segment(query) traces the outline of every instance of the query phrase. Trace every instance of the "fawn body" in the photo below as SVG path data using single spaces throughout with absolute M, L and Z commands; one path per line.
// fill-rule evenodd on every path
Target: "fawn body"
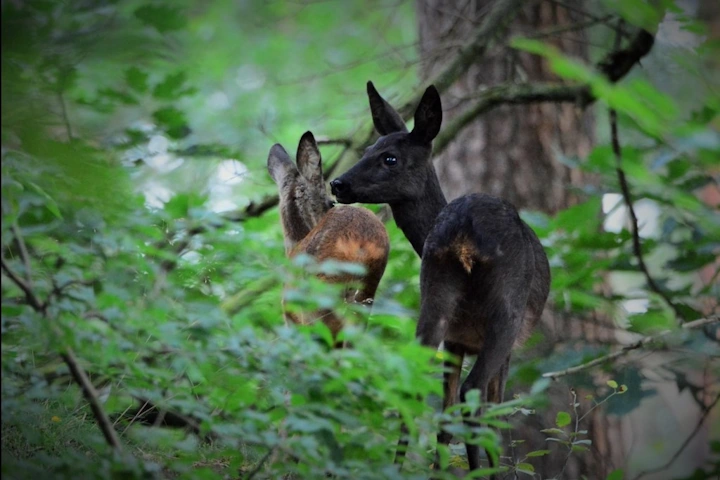
M 313 256 L 319 262 L 330 260 L 359 264 L 365 266 L 365 273 L 359 277 L 347 273 L 335 275 L 320 275 L 325 281 L 336 283 L 358 283 L 360 289 L 346 288 L 344 301 L 371 305 L 379 283 L 386 267 L 389 250 L 389 242 L 386 230 L 381 221 L 368 209 L 357 207 L 334 207 L 334 203 L 327 194 L 322 171 L 322 160 L 315 140 L 311 132 L 306 132 L 301 138 L 296 156 L 297 164 L 293 163 L 285 149 L 279 144 L 272 146 L 268 158 L 268 171 L 278 187 L 281 222 L 283 227 L 286 254 L 290 257 L 303 253 Z M 286 319 L 299 324 L 307 324 L 321 318 L 336 338 L 343 325 L 343 319 L 336 312 L 326 310 L 318 312 L 286 313 Z
M 420 292 L 421 306 L 416 335 L 422 344 L 437 349 L 443 341 L 446 350 L 461 360 L 448 362 L 444 380 L 444 409 L 457 402 L 458 390 L 462 401 L 470 389 L 480 389 L 482 401 L 502 402 L 512 348 L 524 340 L 539 320 L 549 293 L 550 275 L 548 260 L 539 239 L 510 203 L 493 196 L 481 194 L 464 195 L 448 204 L 442 192 L 431 158 L 431 143 L 440 130 L 442 111 L 439 94 L 433 86 L 427 89 L 416 110 L 414 129 L 410 133 L 399 115 L 378 93 L 368 81 L 368 93 L 374 125 L 380 136 L 354 167 L 331 183 L 332 191 L 339 203 L 389 203 L 396 222 L 421 258 Z M 474 365 L 459 389 L 462 360 L 465 355 L 478 355 Z M 466 444 L 470 470 L 480 467 L 479 446 Z M 437 442 L 448 444 L 452 434 L 440 431 Z M 396 458 L 402 458 L 407 440 L 402 440 Z

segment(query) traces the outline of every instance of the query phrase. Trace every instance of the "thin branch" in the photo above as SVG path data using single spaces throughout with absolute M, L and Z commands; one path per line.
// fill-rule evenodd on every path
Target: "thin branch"
M 490 87 L 477 96 L 477 101 L 468 109 L 450 121 L 443 129 L 434 142 L 433 153 L 437 155 L 444 150 L 457 135 L 461 131 L 479 116 L 501 105 L 515 105 L 548 102 L 577 102 L 582 98 L 587 87 L 580 85 L 570 85 L 552 82 L 532 82 L 534 83 L 518 84 L 509 83 Z
M 66 351 L 60 355 L 67 365 L 73 377 L 82 389 L 84 396 L 90 405 L 91 409 L 100 429 L 109 445 L 118 452 L 122 449 L 120 440 L 107 414 L 103 408 L 97 391 L 85 372 L 80 365 L 71 348 L 67 347 Z
M 24 292 L 27 303 L 39 313 L 44 314 L 47 305 L 39 299 L 31 287 L 18 275 L 9 267 L 4 257 L 0 257 L 1 266 L 6 275 Z
M 315 142 L 319 145 L 342 145 L 347 147 L 352 144 L 352 139 L 348 138 L 331 138 L 317 137 Z
M 429 83 L 433 84 L 441 94 L 445 91 L 465 72 L 474 61 L 483 56 L 488 49 L 504 32 L 521 8 L 530 2 L 520 0 L 499 0 L 494 2 L 491 9 L 484 18 L 477 30 L 474 37 L 466 46 L 461 49 L 450 65 L 446 68 Z M 412 114 L 423 93 L 421 90 L 409 101 L 398 110 L 403 118 L 409 118 Z
M 538 82 L 523 84 L 503 84 L 488 88 L 476 97 L 475 103 L 458 116 L 447 123 L 434 143 L 434 155 L 438 155 L 449 145 L 456 135 L 479 116 L 501 105 L 514 105 L 553 102 L 557 103 L 570 102 L 577 104 L 580 108 L 585 108 L 595 102 L 596 98 L 588 85 L 575 85 L 556 82 L 536 83 Z M 617 48 L 611 52 L 596 65 L 596 70 L 610 81 L 614 83 L 623 78 L 640 59 L 649 53 L 654 43 L 654 37 L 647 31 L 641 29 L 627 47 L 623 49 Z
M 563 33 L 572 32 L 585 29 L 600 24 L 608 24 L 609 19 L 612 19 L 612 15 L 608 15 L 600 18 L 592 18 L 584 22 L 580 22 L 567 25 L 563 25 L 541 30 L 526 36 L 526 38 L 530 38 L 534 39 L 548 37 L 556 36 Z
M 29 288 L 32 288 L 31 268 L 30 259 L 26 245 L 20 231 L 17 221 L 14 221 L 11 227 L 13 233 L 17 241 L 19 248 L 21 258 L 23 262 L 25 272 L 25 279 L 27 284 Z
M 622 166 L 622 154 L 618 136 L 617 121 L 617 114 L 615 109 L 610 109 L 609 115 L 610 119 L 612 149 L 615 157 L 616 165 L 616 170 L 620 188 L 626 205 L 628 209 L 631 222 L 631 229 L 634 253 L 637 258 L 640 269 L 644 275 L 647 283 L 651 290 L 658 294 L 674 312 L 678 319 L 684 320 L 684 315 L 668 295 L 655 281 L 651 275 L 644 260 L 639 232 L 638 219 L 635 211 L 631 194 L 625 173 Z
M 634 480 L 638 480 L 647 475 L 664 471 L 673 464 L 687 447 L 700 430 L 710 412 L 720 400 L 720 392 L 711 403 L 707 407 L 703 408 L 702 414 L 693 430 L 680 447 L 666 463 L 658 467 L 642 471 L 634 477 Z
M 258 474 L 264 465 L 267 461 L 272 455 L 275 451 L 275 447 L 269 449 L 267 453 L 260 459 L 256 465 L 244 478 L 246 480 L 250 480 Z
M 74 353 L 70 347 L 66 347 L 65 351 L 61 353 L 61 357 L 68 367 L 73 378 L 81 388 L 84 396 L 89 403 L 96 421 L 108 444 L 117 451 L 121 451 L 121 444 L 118 436 L 107 414 L 104 410 L 100 401 L 99 396 L 92 383 L 80 365 Z M 0 256 L 1 265 L 6 274 L 25 294 L 27 302 L 43 318 L 49 321 L 47 314 L 47 303 L 40 301 L 31 287 L 11 269 L 2 256 Z M 50 328 L 58 338 L 62 335 L 57 325 L 49 322 Z M 23 240 L 18 229 L 15 233 L 19 243 Z M 29 271 L 25 274 L 30 275 Z
M 68 114 L 65 100 L 62 91 L 58 91 L 58 99 L 61 109 L 61 116 L 66 130 L 66 134 L 68 139 L 68 141 L 72 141 L 73 137 L 72 129 Z
M 558 371 L 543 373 L 543 377 L 555 380 L 561 377 L 583 371 L 604 363 L 615 360 L 625 355 L 634 350 L 639 349 L 650 343 L 657 341 L 673 332 L 678 330 L 665 330 L 655 335 L 647 336 L 612 353 L 598 358 L 586 363 Z M 720 324 L 720 316 L 714 315 L 707 318 L 700 319 L 682 324 L 681 328 L 687 330 L 702 328 L 711 325 Z

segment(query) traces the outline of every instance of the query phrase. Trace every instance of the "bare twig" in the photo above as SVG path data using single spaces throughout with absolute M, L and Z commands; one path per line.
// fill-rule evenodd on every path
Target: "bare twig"
M 609 115 L 610 119 L 612 148 L 615 158 L 617 175 L 622 195 L 629 212 L 634 253 L 637 258 L 639 267 L 645 277 L 647 283 L 651 290 L 658 294 L 675 313 L 678 319 L 684 320 L 684 315 L 668 295 L 655 281 L 651 275 L 644 260 L 639 232 L 638 220 L 635 211 L 631 194 L 625 173 L 622 166 L 622 154 L 618 136 L 617 119 L 617 114 L 615 109 L 610 109 Z
M 664 471 L 672 465 L 680 456 L 700 430 L 710 412 L 720 400 L 720 393 L 718 393 L 712 402 L 707 406 L 703 408 L 703 412 L 691 434 L 687 437 L 683 443 L 668 461 L 663 465 L 650 469 L 642 471 L 634 477 L 634 480 L 638 480 L 647 475 Z
M 678 330 L 666 330 L 654 335 L 648 336 L 628 345 L 617 351 L 577 366 L 558 371 L 544 373 L 542 376 L 556 380 L 560 377 L 576 373 L 616 359 L 625 355 L 648 344 L 656 341 Z M 682 324 L 681 328 L 687 330 L 697 329 L 720 323 L 720 316 L 714 315 L 707 318 L 700 319 Z

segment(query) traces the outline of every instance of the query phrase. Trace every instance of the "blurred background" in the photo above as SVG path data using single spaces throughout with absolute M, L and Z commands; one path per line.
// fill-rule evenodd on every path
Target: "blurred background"
M 89 1 L 2 0 L 2 384 L 3 474 L 13 478 L 108 478 L 116 474 L 128 478 L 321 478 L 427 478 L 439 412 L 432 408 L 441 382 L 425 372 L 428 354 L 412 343 L 418 308 L 419 260 L 383 206 L 368 206 L 386 222 L 393 246 L 369 326 L 350 331 L 356 351 L 330 351 L 314 339 L 327 336 L 320 325 L 301 334 L 284 326 L 280 306 L 282 285 L 296 293 L 292 301 L 304 309 L 336 303 L 337 291 L 304 276 L 302 266 L 285 259 L 275 186 L 266 170 L 268 149 L 279 141 L 292 155 L 302 134 L 311 129 L 320 143 L 327 180 L 350 168 L 375 139 L 364 86 L 369 79 L 409 123 L 420 95 L 431 82 L 441 91 L 444 125 L 434 144 L 435 165 L 448 200 L 473 191 L 494 194 L 512 201 L 543 242 L 553 269 L 552 291 L 542 324 L 514 359 L 507 398 L 521 402 L 504 413 L 509 423 L 500 439 L 486 432 L 502 453 L 509 478 L 717 478 L 720 447 L 718 343 L 720 160 L 720 6 L 716 0 L 605 0 L 520 2 L 503 0 Z M 417 419 L 414 465 L 401 471 L 391 462 L 400 417 Z M 611 145 L 609 113 L 617 110 L 621 156 L 619 164 Z M 572 373 L 561 371 L 626 348 L 620 358 Z M 450 464 L 467 468 L 461 443 L 447 451 Z M 104 415 L 118 438 L 95 425 Z M 297 388 L 286 403 L 288 378 Z M 562 372 L 551 381 L 542 373 Z M 291 435 L 276 435 L 282 424 Z M 629 188 L 623 192 L 619 169 Z

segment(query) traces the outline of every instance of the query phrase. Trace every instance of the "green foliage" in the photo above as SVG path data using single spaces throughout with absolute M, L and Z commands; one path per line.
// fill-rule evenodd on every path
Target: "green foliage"
M 280 140 L 289 148 L 309 128 L 321 136 L 346 138 L 368 121 L 362 85 L 370 78 L 400 93 L 415 85 L 415 21 L 411 2 L 347 2 L 341 9 L 331 2 L 155 2 L 121 1 L 53 2 L 36 0 L 2 3 L 2 247 L 4 267 L 2 283 L 2 473 L 10 478 L 252 478 L 427 478 L 440 424 L 460 440 L 478 443 L 503 464 L 500 470 L 536 475 L 534 462 L 555 452 L 538 448 L 507 464 L 496 429 L 510 428 L 505 416 L 530 415 L 549 384 L 541 372 L 587 361 L 607 353 L 604 347 L 569 348 L 514 364 L 510 381 L 530 395 L 498 405 L 481 405 L 479 392 L 470 392 L 466 403 L 442 413 L 430 406 L 441 392 L 439 356 L 418 346 L 413 338 L 418 307 L 419 259 L 393 222 L 387 224 L 393 251 L 370 317 L 352 322 L 342 334 L 353 348 L 336 350 L 326 326 L 288 327 L 283 323 L 280 299 L 285 292 L 288 310 L 350 309 L 339 303 L 338 287 L 319 282 L 311 273 L 358 267 L 285 258 L 277 210 L 249 217 L 242 207 L 273 192 L 264 164 L 269 145 Z M 588 68 L 539 43 L 518 40 L 518 46 L 546 57 L 557 74 L 568 80 L 588 82 L 602 107 L 611 106 L 620 112 L 624 164 L 636 203 L 646 202 L 658 210 L 658 232 L 642 235 L 642 248 L 655 278 L 675 310 L 640 277 L 630 229 L 603 227 L 609 215 L 602 195 L 619 193 L 613 152 L 605 139 L 585 158 L 562 160 L 598 180 L 578 204 L 551 217 L 535 212 L 522 212 L 547 248 L 553 271 L 552 306 L 568 316 L 606 315 L 631 331 L 645 334 L 676 327 L 678 310 L 687 321 L 701 317 L 703 298 L 718 297 L 717 282 L 698 287 L 693 277 L 715 261 L 720 243 L 720 217 L 695 194 L 714 180 L 720 154 L 717 126 L 720 98 L 710 93 L 692 110 L 647 79 L 637 78 L 612 86 Z M 560 411 L 547 439 L 576 454 L 588 449 L 588 433 L 577 426 L 582 417 L 617 394 L 607 411 L 624 416 L 653 394 L 637 369 L 627 368 L 606 385 L 614 391 L 583 414 Z M 86 399 L 60 355 L 70 349 L 76 354 L 122 442 L 122 453 L 108 448 Z M 403 420 L 410 427 L 412 463 L 401 472 L 391 459 Z M 657 12 L 632 2 L 614 7 L 630 22 L 656 22 Z M 441 465 L 467 466 L 457 449 L 439 447 Z M 326 165 L 341 157 L 339 146 L 322 146 Z M 697 352 L 710 349 L 701 334 L 687 334 Z M 462 413 L 484 410 L 477 425 L 462 422 Z M 622 286 L 608 295 L 600 287 L 609 275 Z M 548 347 L 539 332 L 528 341 L 528 349 Z M 588 375 L 577 375 L 578 388 L 596 389 Z M 628 301 L 648 301 L 646 311 L 628 311 Z M 478 478 L 493 472 L 482 468 L 465 478 Z

